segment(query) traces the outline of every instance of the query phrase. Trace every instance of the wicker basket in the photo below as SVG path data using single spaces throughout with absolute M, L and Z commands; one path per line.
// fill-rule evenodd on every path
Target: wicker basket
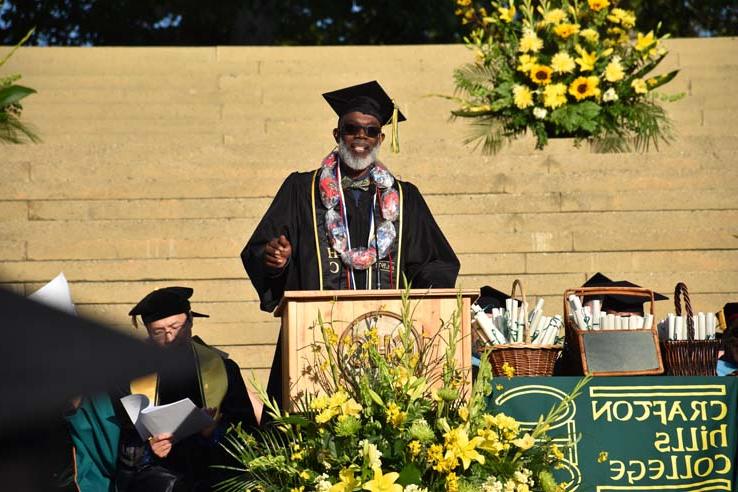
M 498 376 L 506 375 L 503 369 L 505 363 L 514 368 L 516 376 L 553 376 L 554 367 L 562 349 L 562 345 L 542 345 L 530 343 L 530 336 L 529 323 L 526 315 L 524 319 L 524 332 L 525 342 L 500 345 L 492 345 L 484 348 L 492 367 L 493 375 Z M 513 283 L 511 298 L 515 299 L 516 288 L 519 288 L 522 302 L 527 303 L 521 282 L 516 279 Z
M 716 367 L 720 345 L 720 341 L 716 339 L 712 340 L 695 340 L 695 331 L 693 319 L 693 312 L 687 286 L 681 282 L 675 286 L 674 300 L 676 315 L 681 317 L 682 313 L 681 298 L 686 309 L 688 340 L 663 340 L 661 344 L 666 374 L 674 376 L 716 376 Z
M 653 291 L 648 289 L 631 287 L 582 287 L 574 289 L 567 289 L 564 294 L 565 349 L 563 364 L 563 372 L 568 375 L 590 374 L 597 376 L 657 375 L 663 373 L 663 366 L 655 320 L 650 330 L 645 329 L 633 330 L 580 330 L 570 319 L 570 312 L 568 300 L 569 296 L 574 294 L 580 297 L 614 295 L 643 298 L 645 302 L 650 300 L 650 314 L 654 315 L 654 304 Z M 622 361 L 622 367 L 607 369 L 601 368 L 598 359 L 590 361 L 585 346 L 590 337 L 603 337 L 613 343 L 612 347 L 621 346 L 643 349 L 646 356 L 637 361 L 647 361 L 650 365 L 634 369 L 626 363 L 633 354 L 624 354 L 615 360 Z

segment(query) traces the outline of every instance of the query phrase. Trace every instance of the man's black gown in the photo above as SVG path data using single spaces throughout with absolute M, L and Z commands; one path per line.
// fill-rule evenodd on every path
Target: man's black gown
M 250 279 L 259 295 L 261 309 L 270 313 L 277 305 L 287 290 L 348 289 L 344 267 L 338 259 L 329 260 L 327 251 L 318 252 L 318 246 L 326 234 L 325 230 L 317 225 L 325 211 L 320 202 L 315 171 L 302 173 L 294 172 L 286 179 L 241 254 L 242 261 Z M 414 288 L 454 288 L 460 265 L 458 259 L 438 226 L 417 187 L 408 182 L 399 182 L 395 185 L 400 189 L 402 206 L 401 225 L 397 227 L 402 253 L 394 269 L 405 276 Z M 345 189 L 345 199 L 352 247 L 366 246 L 370 230 L 372 204 L 376 189 L 372 183 L 367 190 Z M 292 256 L 283 271 L 274 271 L 264 265 L 264 248 L 266 243 L 283 233 L 292 244 Z M 281 343 L 278 342 L 267 391 L 279 401 L 281 397 Z M 378 287 L 375 282 L 379 275 L 372 275 L 372 286 L 366 283 L 366 271 L 355 270 L 354 274 L 357 288 L 402 288 L 401 282 L 386 282 Z M 334 279 L 327 278 L 330 260 L 341 270 Z M 319 261 L 322 261 L 323 282 L 319 273 Z M 394 279 L 402 279 L 398 274 Z

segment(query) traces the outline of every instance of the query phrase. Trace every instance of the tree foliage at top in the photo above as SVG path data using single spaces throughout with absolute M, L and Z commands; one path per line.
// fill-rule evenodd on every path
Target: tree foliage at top
M 117 45 L 134 46 L 157 45 L 308 45 L 343 44 L 403 44 L 448 43 L 460 40 L 458 20 L 454 16 L 455 3 L 444 0 L 435 2 L 378 0 L 351 1 L 305 0 L 220 0 L 216 2 L 204 2 L 200 0 L 160 0 L 153 2 L 134 0 L 7 0 L 0 12 L 0 43 L 6 43 L 35 25 L 37 34 L 35 44 L 58 45 Z
M 31 40 L 31 44 L 52 45 L 109 45 L 135 46 L 158 45 L 318 45 L 349 44 L 411 44 L 460 42 L 465 30 L 454 16 L 455 2 L 451 0 L 330 0 L 220 0 L 216 2 L 204 2 L 200 0 L 6 0 L 0 9 L 0 44 L 12 44 L 35 26 L 37 35 Z M 738 3 L 733 0 L 621 0 L 620 6 L 635 9 L 639 19 L 639 28 L 646 33 L 662 21 L 664 31 L 676 36 L 694 36 L 707 35 L 722 36 L 738 34 Z

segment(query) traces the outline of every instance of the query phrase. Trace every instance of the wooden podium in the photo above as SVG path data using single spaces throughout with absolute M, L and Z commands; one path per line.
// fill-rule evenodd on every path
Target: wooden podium
M 401 324 L 402 303 L 400 290 L 349 290 L 343 291 L 287 291 L 275 311 L 275 317 L 281 317 L 282 343 L 282 389 L 285 408 L 289 408 L 291 400 L 303 393 L 321 393 L 320 388 L 306 375 L 313 360 L 311 345 L 316 341 L 323 341 L 318 324 L 319 311 L 324 322 L 332 322 L 333 329 L 339 337 L 351 336 L 370 326 L 389 334 Z M 448 322 L 457 306 L 457 295 L 461 293 L 462 303 L 460 318 L 461 329 L 456 352 L 457 367 L 466 370 L 471 382 L 471 322 L 470 305 L 478 296 L 478 291 L 449 289 L 412 289 L 410 295 L 415 332 L 425 340 L 431 339 L 442 327 L 442 322 Z M 446 348 L 446 340 L 442 337 L 435 337 L 431 349 L 440 355 Z

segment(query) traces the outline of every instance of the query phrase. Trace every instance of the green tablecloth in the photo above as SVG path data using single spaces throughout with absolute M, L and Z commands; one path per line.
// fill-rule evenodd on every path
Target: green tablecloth
M 737 491 L 738 487 L 736 464 L 738 457 L 738 377 L 600 377 L 593 379 L 563 418 L 556 422 L 549 434 L 561 445 L 573 444 L 566 453 L 567 467 L 557 471 L 559 480 L 571 481 L 570 489 L 585 492 Z M 522 377 L 518 378 L 495 378 L 494 385 L 502 385 L 504 389 L 495 392 L 490 403 L 496 409 L 531 425 L 567 394 L 580 378 L 574 377 Z

